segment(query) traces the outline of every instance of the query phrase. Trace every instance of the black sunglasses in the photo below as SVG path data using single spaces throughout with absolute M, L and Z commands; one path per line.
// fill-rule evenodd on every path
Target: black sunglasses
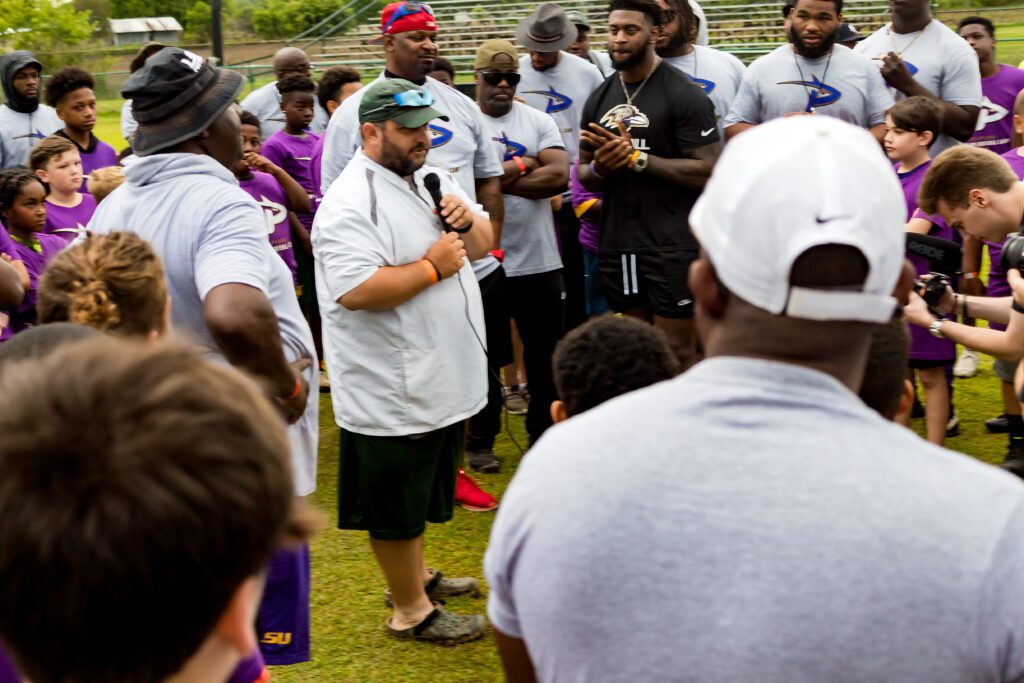
M 507 82 L 509 86 L 516 87 L 519 83 L 521 79 L 521 74 L 514 72 L 503 72 L 481 71 L 481 75 L 486 83 L 492 86 L 497 86 L 503 81 Z

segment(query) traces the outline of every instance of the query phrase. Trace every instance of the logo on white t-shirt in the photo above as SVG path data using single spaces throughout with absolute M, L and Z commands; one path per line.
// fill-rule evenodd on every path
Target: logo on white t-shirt
M 428 127 L 431 137 L 431 149 L 442 146 L 450 141 L 453 137 L 454 133 L 450 130 L 435 124 L 429 124 Z
M 549 114 L 563 111 L 572 106 L 573 100 L 567 95 L 558 92 L 549 83 L 549 87 L 548 91 L 540 90 L 524 91 L 525 94 L 536 94 L 548 98 L 548 103 L 544 112 Z

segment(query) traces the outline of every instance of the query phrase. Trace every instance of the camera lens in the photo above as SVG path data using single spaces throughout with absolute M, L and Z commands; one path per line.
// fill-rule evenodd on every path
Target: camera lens
M 1024 261 L 1024 235 L 1017 235 L 1010 238 L 1003 244 L 1000 261 L 1003 273 L 1007 273 L 1012 268 L 1020 268 L 1022 261 Z

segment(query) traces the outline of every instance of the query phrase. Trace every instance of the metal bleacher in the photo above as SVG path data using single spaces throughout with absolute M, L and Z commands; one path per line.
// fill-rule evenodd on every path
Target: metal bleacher
M 477 46 L 485 40 L 493 38 L 514 39 L 516 26 L 539 2 L 486 2 L 470 0 L 434 0 L 430 3 L 439 21 L 439 53 L 453 62 L 459 70 L 469 69 Z M 783 41 L 781 9 L 782 1 L 754 2 L 747 0 L 703 0 L 701 4 L 708 21 L 712 46 L 728 51 L 747 63 L 773 49 Z M 380 46 L 369 41 L 379 36 L 379 23 L 372 14 L 359 24 L 351 19 L 365 6 L 355 8 L 336 22 L 324 21 L 322 26 L 289 42 L 307 50 L 316 65 L 347 64 L 372 73 L 383 67 L 383 55 Z M 888 19 L 887 0 L 845 0 L 843 15 L 863 33 L 874 31 Z M 569 1 L 561 3 L 566 9 L 578 9 L 593 20 L 592 40 L 593 49 L 602 49 L 601 25 L 604 3 Z

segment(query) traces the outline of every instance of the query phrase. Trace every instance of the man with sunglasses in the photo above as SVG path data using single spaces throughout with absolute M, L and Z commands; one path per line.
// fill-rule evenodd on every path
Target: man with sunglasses
M 446 612 L 436 601 L 459 595 L 480 593 L 476 579 L 451 579 L 426 568 L 423 557 L 425 522 L 442 523 L 450 520 L 467 419 L 486 404 L 486 355 L 483 347 L 484 323 L 480 291 L 468 261 L 485 256 L 495 239 L 487 216 L 447 170 L 426 166 L 432 121 L 449 122 L 433 105 L 432 93 L 403 79 L 383 79 L 365 89 L 357 111 L 362 146 L 325 195 L 312 230 L 317 284 L 335 417 L 340 428 L 339 528 L 369 531 L 371 546 L 390 588 L 385 598 L 393 610 L 386 629 L 393 637 L 453 645 L 481 637 L 486 622 L 481 616 L 461 616 Z M 431 175 L 440 183 L 440 217 L 426 186 Z
M 293 47 L 285 47 L 274 53 L 273 70 L 277 80 L 253 91 L 241 102 L 242 109 L 256 115 L 260 120 L 260 131 L 264 140 L 284 128 L 285 119 L 281 106 L 281 95 L 277 89 L 277 83 L 288 76 L 302 76 L 310 79 L 312 73 L 309 57 L 303 50 Z M 326 128 L 330 116 L 318 102 L 314 99 L 314 117 L 308 128 L 315 135 L 321 135 Z
M 504 286 L 507 306 L 522 339 L 526 369 L 530 384 L 531 400 L 525 423 L 530 442 L 534 444 L 551 424 L 550 405 L 557 398 L 552 377 L 552 357 L 563 327 L 565 287 L 549 198 L 561 194 L 569 178 L 568 157 L 556 124 L 551 117 L 515 100 L 516 89 L 520 80 L 518 55 L 514 46 L 506 40 L 488 40 L 476 51 L 475 64 L 477 100 L 494 145 L 503 159 L 502 188 L 507 209 L 500 244 L 505 254 L 503 267 L 507 276 Z M 491 378 L 490 401 L 484 412 L 490 416 L 490 429 L 483 433 L 473 428 L 479 420 L 473 420 L 467 447 L 470 464 L 482 470 L 478 463 L 486 459 L 494 461 L 493 442 L 498 430 L 501 401 L 500 385 L 495 377 Z
M 550 2 L 541 4 L 517 26 L 516 41 L 530 52 L 520 57 L 519 70 L 521 78 L 518 94 L 528 105 L 551 116 L 559 128 L 571 165 L 578 157 L 581 117 L 586 99 L 605 81 L 602 72 L 588 61 L 566 51 L 577 39 L 578 29 L 561 6 Z M 555 212 L 555 221 L 559 231 L 566 291 L 566 329 L 574 327 L 586 319 L 583 254 L 579 239 L 580 224 L 572 208 L 570 195 L 567 190 L 563 195 L 562 207 Z

